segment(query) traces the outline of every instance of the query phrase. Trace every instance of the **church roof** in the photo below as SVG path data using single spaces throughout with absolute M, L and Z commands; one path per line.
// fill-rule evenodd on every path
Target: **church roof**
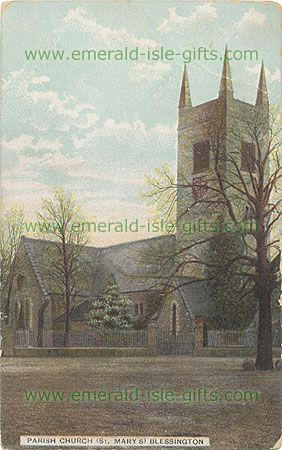
M 173 250 L 175 243 L 175 235 L 164 235 L 158 237 L 124 243 L 101 248 L 86 246 L 83 252 L 83 259 L 89 263 L 90 269 L 84 279 L 80 293 L 81 301 L 73 311 L 72 320 L 78 321 L 83 320 L 85 315 L 91 308 L 91 300 L 100 296 L 109 276 L 113 276 L 122 294 L 127 294 L 137 292 L 144 292 L 157 291 L 161 280 L 152 276 L 152 266 L 143 258 L 147 251 L 152 253 L 159 246 Z M 176 291 L 182 299 L 187 310 L 192 317 L 207 316 L 207 308 L 209 301 L 206 289 L 206 281 L 194 278 L 181 276 L 175 282 Z M 47 250 L 55 246 L 55 242 L 24 237 L 21 239 L 44 296 L 51 295 L 59 295 L 59 292 L 54 292 L 44 269 L 44 262 Z M 57 317 L 56 321 L 62 321 L 64 316 Z M 157 319 L 160 309 L 153 317 Z
M 207 281 L 205 280 L 198 279 L 194 277 L 182 277 L 176 280 L 176 284 L 179 293 L 183 301 L 188 312 L 194 317 L 207 317 L 208 313 L 209 297 L 207 291 Z
M 177 278 L 174 282 L 175 286 L 174 294 L 179 295 L 184 304 L 187 311 L 192 318 L 203 317 L 208 317 L 209 314 L 208 309 L 209 301 L 209 297 L 207 293 L 206 280 L 202 280 L 195 277 L 182 276 Z M 157 321 L 160 315 L 163 308 L 163 303 L 151 318 L 152 321 Z
M 175 241 L 175 235 L 166 235 L 157 237 L 100 248 L 88 246 L 84 247 L 82 256 L 89 269 L 85 275 L 79 295 L 83 298 L 95 298 L 99 296 L 110 274 L 114 275 L 121 293 L 144 291 L 152 289 L 159 281 L 152 276 L 152 267 L 148 262 L 146 265 L 146 252 L 148 253 L 158 246 L 166 246 L 173 248 Z M 55 247 L 56 243 L 51 241 L 29 238 L 23 236 L 22 241 L 28 257 L 44 296 L 51 295 L 60 295 L 59 291 L 54 290 L 54 286 L 51 281 L 46 272 L 44 263 L 49 250 Z
M 52 241 L 23 237 L 22 238 L 22 242 L 29 260 L 38 282 L 44 297 L 51 295 L 59 295 L 60 291 L 55 288 L 51 278 L 46 271 L 46 259 L 49 258 L 57 243 Z M 85 278 L 85 282 L 82 284 L 82 288 L 80 294 L 81 297 L 86 297 L 91 294 L 93 273 L 97 272 L 97 267 L 99 260 L 99 255 L 97 251 L 94 247 L 84 247 L 82 255 L 84 261 L 89 264 L 89 270 Z

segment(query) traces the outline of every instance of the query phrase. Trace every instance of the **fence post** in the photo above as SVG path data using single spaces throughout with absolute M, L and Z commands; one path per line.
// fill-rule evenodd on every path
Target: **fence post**
M 157 329 L 156 324 L 152 323 L 149 323 L 147 330 L 147 356 L 157 356 Z
M 197 324 L 196 326 L 195 324 L 194 343 L 194 356 L 203 356 L 204 352 L 203 350 L 204 348 L 204 342 L 203 329 L 203 325 L 201 324 Z
M 3 330 L 3 356 L 14 356 L 15 338 L 15 328 L 13 324 L 8 324 Z

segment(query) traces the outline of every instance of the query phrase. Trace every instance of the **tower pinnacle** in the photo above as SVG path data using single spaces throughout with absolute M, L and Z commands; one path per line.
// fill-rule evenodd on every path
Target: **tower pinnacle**
M 223 65 L 222 74 L 220 88 L 219 92 L 219 96 L 226 95 L 228 92 L 232 97 L 233 95 L 233 87 L 231 73 L 228 56 L 228 50 L 226 45 Z
M 186 64 L 184 66 L 184 70 L 183 75 L 181 89 L 178 107 L 192 107 L 190 92 L 188 80 Z
M 266 81 L 265 72 L 263 61 L 262 60 L 260 75 L 257 93 L 256 102 L 256 106 L 261 105 L 269 105 L 269 101 L 268 96 Z

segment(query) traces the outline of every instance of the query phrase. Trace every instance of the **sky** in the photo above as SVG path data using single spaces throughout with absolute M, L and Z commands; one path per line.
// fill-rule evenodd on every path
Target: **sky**
M 281 102 L 281 35 L 280 24 L 281 18 L 277 4 L 252 2 L 121 2 L 16 2 L 9 5 L 2 15 L 2 134 L 1 185 L 5 207 L 9 208 L 16 203 L 25 207 L 27 220 L 35 220 L 35 211 L 40 210 L 41 197 L 51 197 L 53 186 L 62 185 L 66 191 L 74 194 L 85 215 L 93 217 L 98 221 L 137 219 L 144 224 L 150 217 L 150 211 L 140 194 L 145 188 L 145 176 L 153 173 L 154 169 L 166 162 L 173 171 L 176 165 L 177 143 L 177 109 L 183 69 L 183 59 L 180 55 L 171 61 L 152 61 L 141 57 L 136 61 L 115 60 L 105 61 L 72 60 L 54 61 L 26 60 L 25 50 L 64 50 L 68 56 L 75 50 L 102 50 L 137 49 L 143 53 L 162 48 L 181 52 L 203 47 L 223 55 L 225 44 L 232 50 L 258 50 L 258 60 L 230 60 L 235 97 L 251 103 L 255 102 L 261 59 L 265 64 L 270 103 Z M 217 98 L 223 61 L 218 60 L 192 60 L 187 67 L 193 106 Z M 114 233 L 95 236 L 97 246 L 153 236 L 144 230 L 137 233 Z

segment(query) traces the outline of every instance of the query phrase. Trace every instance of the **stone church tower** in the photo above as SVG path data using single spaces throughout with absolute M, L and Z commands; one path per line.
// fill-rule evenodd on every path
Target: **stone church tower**
M 247 176 L 246 155 L 254 150 L 254 145 L 248 133 L 247 125 L 248 119 L 258 115 L 259 111 L 263 112 L 264 120 L 260 121 L 264 136 L 268 135 L 268 120 L 269 104 L 264 67 L 262 63 L 255 105 L 234 98 L 232 80 L 229 61 L 225 53 L 218 97 L 205 103 L 193 107 L 187 73 L 186 64 L 184 70 L 178 108 L 179 112 L 178 119 L 177 198 L 177 249 L 183 248 L 190 242 L 197 241 L 214 232 L 216 226 L 204 225 L 204 221 L 208 223 L 217 222 L 217 232 L 221 228 L 218 224 L 230 220 L 226 210 L 219 204 L 213 204 L 209 205 L 199 201 L 199 205 L 195 204 L 198 198 L 208 198 L 211 191 L 206 189 L 206 186 L 216 186 L 215 166 L 217 157 L 217 163 L 226 177 L 232 176 L 233 165 L 228 160 L 228 154 L 236 159 L 238 166 Z M 238 214 L 243 221 L 245 211 L 248 207 L 239 202 L 237 206 Z M 190 265 L 188 275 L 202 276 L 196 264 L 193 271 Z M 196 254 L 202 251 L 203 246 L 197 246 L 192 250 Z

